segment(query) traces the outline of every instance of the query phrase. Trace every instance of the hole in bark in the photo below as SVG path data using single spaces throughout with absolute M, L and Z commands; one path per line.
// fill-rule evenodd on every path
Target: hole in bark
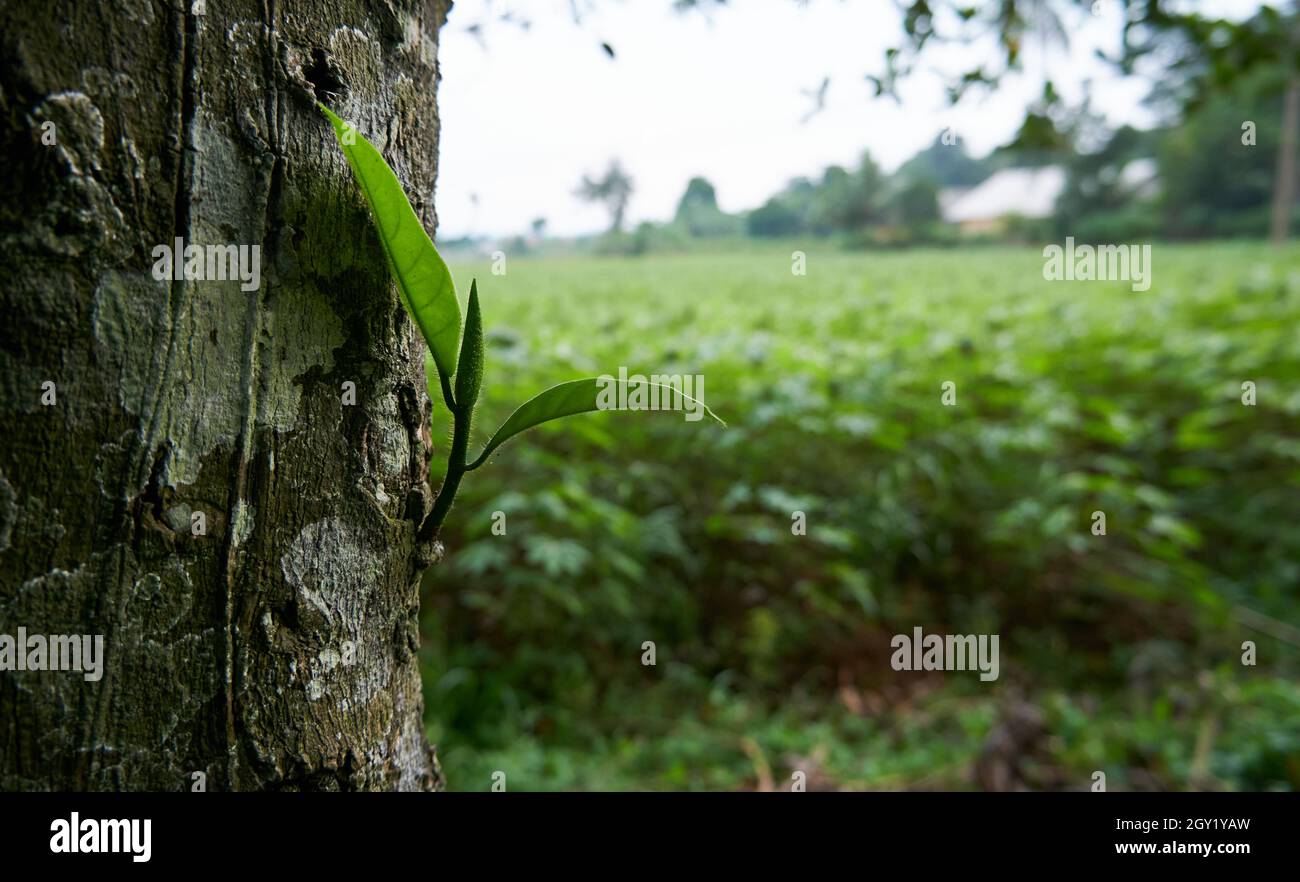
M 311 84 L 318 100 L 324 102 L 326 95 L 341 96 L 347 93 L 347 85 L 333 60 L 326 51 L 320 48 L 313 48 L 312 53 L 312 64 L 304 70 L 304 76 Z
M 149 479 L 145 488 L 131 500 L 136 530 L 140 530 L 145 526 L 171 532 L 165 521 L 165 510 L 169 505 L 170 491 L 163 485 L 162 475 L 170 450 L 170 443 L 164 442 L 155 451 Z

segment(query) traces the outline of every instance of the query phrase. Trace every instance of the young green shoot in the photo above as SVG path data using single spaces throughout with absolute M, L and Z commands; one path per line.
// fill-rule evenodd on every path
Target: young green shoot
M 445 478 L 432 508 L 419 527 L 416 538 L 423 544 L 437 538 L 465 474 L 482 466 L 503 442 L 537 425 L 566 416 L 597 410 L 603 378 L 589 378 L 563 383 L 541 392 L 519 407 L 491 437 L 477 456 L 469 460 L 473 416 L 483 380 L 485 358 L 483 327 L 476 280 L 472 281 L 462 332 L 461 312 L 451 274 L 416 215 L 396 176 L 377 149 L 354 128 L 318 102 L 318 106 L 332 124 L 337 139 L 368 204 L 405 309 L 420 330 L 432 355 L 445 405 L 452 417 L 453 428 Z M 726 426 L 708 407 L 669 385 L 644 384 L 658 388 L 659 394 L 674 395 L 700 408 L 720 424 Z

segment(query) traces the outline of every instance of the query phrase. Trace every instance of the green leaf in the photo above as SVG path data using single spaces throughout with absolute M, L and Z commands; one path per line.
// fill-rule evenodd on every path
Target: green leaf
M 377 149 L 354 128 L 318 102 L 318 106 L 332 123 L 341 148 L 367 200 L 405 306 L 423 334 L 440 373 L 449 378 L 454 369 L 461 328 L 460 310 L 451 275 L 409 202 L 396 176 Z
M 455 379 L 455 401 L 458 408 L 462 413 L 468 413 L 472 410 L 480 391 L 484 368 L 484 341 L 481 316 L 475 280 L 471 285 L 464 332 Z
M 542 423 L 564 417 L 603 409 L 597 404 L 602 387 L 610 383 L 610 379 L 586 378 L 556 385 L 542 392 L 518 408 L 494 434 L 478 457 L 467 469 L 471 470 L 480 466 L 493 451 L 510 438 Z M 680 395 L 685 405 L 697 405 L 714 420 L 725 427 L 726 423 L 720 419 L 703 403 L 669 386 L 646 382 L 645 387 L 659 389 L 661 397 L 664 393 Z M 633 384 L 613 379 L 613 385 L 626 387 Z

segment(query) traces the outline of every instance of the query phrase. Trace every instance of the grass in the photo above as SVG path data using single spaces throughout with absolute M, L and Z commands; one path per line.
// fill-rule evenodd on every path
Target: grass
M 1106 769 L 1110 787 L 1300 788 L 1300 690 L 1296 685 L 1300 523 L 1294 489 L 1300 474 L 1300 252 L 1250 244 L 1155 245 L 1151 291 L 1135 292 L 1124 282 L 1045 282 L 1037 248 L 856 253 L 809 250 L 806 277 L 791 274 L 791 245 L 736 253 L 620 258 L 509 259 L 506 276 L 492 276 L 489 262 L 453 265 L 460 289 L 478 276 L 489 349 L 475 448 L 528 393 L 575 376 L 629 372 L 703 374 L 706 400 L 729 429 L 667 413 L 596 414 L 545 427 L 509 444 L 465 482 L 445 533 L 450 557 L 425 583 L 425 673 L 429 726 L 454 789 L 487 789 L 492 770 L 505 770 L 511 789 L 709 789 L 786 786 L 798 767 L 819 787 L 980 787 L 990 733 L 1028 706 L 1042 717 L 1042 731 L 1021 751 L 1014 774 L 1029 787 L 1088 787 L 1092 770 Z M 913 674 L 889 668 L 889 638 L 920 624 L 929 632 L 1001 634 L 1002 676 L 992 685 L 964 673 Z M 1241 665 L 1242 640 L 1257 641 L 1259 664 Z M 1107 535 L 1092 534 L 1093 511 L 1106 512 Z M 643 642 L 655 641 L 657 665 L 642 665 Z M 793 513 L 804 512 L 808 535 L 791 534 Z M 1241 404 L 1245 381 L 1256 383 L 1256 406 Z M 946 382 L 955 383 L 956 407 L 940 402 Z

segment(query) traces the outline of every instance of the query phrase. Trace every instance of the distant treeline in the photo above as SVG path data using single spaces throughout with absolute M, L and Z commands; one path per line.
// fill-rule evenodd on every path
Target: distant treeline
M 1088 105 L 1063 111 L 1054 119 L 1033 116 L 1012 142 L 980 159 L 970 156 L 959 134 L 944 133 L 889 175 L 865 152 L 855 168 L 830 166 L 817 177 L 798 177 L 752 211 L 732 214 L 719 208 L 713 184 L 702 176 L 690 179 L 670 222 L 643 222 L 630 231 L 622 230 L 622 214 L 634 183 L 615 162 L 603 181 L 585 183 L 584 198 L 607 201 L 612 192 L 611 229 L 601 236 L 569 244 L 574 250 L 626 253 L 684 250 L 712 240 L 814 237 L 838 238 L 849 247 L 949 243 L 974 240 L 1038 241 L 1070 235 L 1082 241 L 1116 241 L 1155 237 L 1171 239 L 1261 237 L 1267 234 L 1280 137 L 1281 100 L 1274 77 L 1263 72 L 1210 99 L 1175 123 L 1144 131 L 1125 126 L 1114 130 Z M 1050 218 L 1027 218 L 1010 214 L 994 229 L 970 230 L 944 220 L 941 204 L 1005 168 L 1061 167 L 1066 182 Z M 531 232 L 507 243 L 514 253 L 538 248 L 544 237 L 545 221 L 539 218 Z M 1155 179 L 1136 187 L 1122 172 L 1137 160 L 1155 169 Z M 482 240 L 466 239 L 446 242 L 444 246 L 482 248 Z

